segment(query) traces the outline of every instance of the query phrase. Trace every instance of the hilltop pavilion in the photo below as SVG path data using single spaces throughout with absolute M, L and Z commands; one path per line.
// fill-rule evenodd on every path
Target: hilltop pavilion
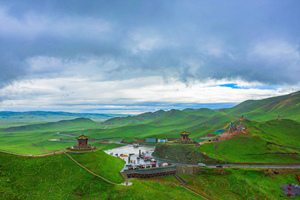
M 189 140 L 189 133 L 184 131 L 185 132 L 180 133 L 181 136 L 181 140 Z
M 90 139 L 90 137 L 86 136 L 85 137 L 82 133 L 82 135 L 75 138 L 78 140 L 78 144 L 71 147 L 68 149 L 75 150 L 91 150 L 95 149 L 95 146 L 90 146 L 92 145 L 88 144 L 88 139 Z
M 78 137 L 75 138 L 78 140 L 78 145 L 79 147 L 84 146 L 88 146 L 88 140 L 90 137 L 82 135 Z

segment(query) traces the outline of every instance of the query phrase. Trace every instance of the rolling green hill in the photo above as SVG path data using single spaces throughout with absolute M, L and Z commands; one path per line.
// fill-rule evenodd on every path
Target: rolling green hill
M 90 119 L 86 118 L 76 118 L 78 119 L 67 120 L 63 120 L 56 122 L 52 122 L 40 124 L 27 125 L 23 126 L 12 127 L 4 129 L 2 130 L 5 132 L 12 132 L 31 131 L 57 131 L 62 130 L 60 131 L 69 130 L 76 130 L 80 129 L 80 130 L 88 128 L 90 129 L 93 128 L 99 128 L 99 126 L 95 122 Z
M 148 112 L 140 114 L 136 116 L 118 117 L 114 117 L 116 118 L 109 119 L 103 122 L 100 122 L 99 125 L 102 125 L 104 128 L 105 126 L 108 128 L 117 127 L 127 125 L 132 125 L 136 124 L 145 123 L 154 119 L 158 118 L 166 113 L 166 111 L 160 110 L 159 111 L 153 112 Z
M 161 110 L 153 113 L 149 112 L 135 116 L 113 118 L 98 124 L 92 120 L 83 118 L 46 123 L 26 125 L 19 125 L 14 127 L 4 128 L 0 129 L 1 140 L 0 145 L 1 150 L 5 150 L 18 153 L 21 151 L 30 154 L 40 154 L 63 149 L 68 147 L 76 142 L 74 136 L 84 134 L 91 137 L 91 139 L 109 139 L 119 141 L 123 139 L 128 142 L 149 137 L 162 138 L 179 138 L 179 133 L 183 131 L 187 131 L 191 134 L 190 138 L 198 140 L 206 135 L 224 127 L 228 122 L 236 120 L 235 116 L 239 116 L 243 115 L 250 119 L 258 117 L 257 113 L 260 112 L 259 118 L 270 118 L 270 116 L 277 116 L 277 109 L 290 115 L 283 115 L 283 119 L 293 116 L 298 116 L 299 98 L 299 92 L 293 94 L 257 101 L 247 101 L 230 109 L 216 110 L 207 109 L 203 108 L 199 109 L 171 110 L 167 112 Z M 277 122 L 286 124 L 276 124 L 276 129 L 268 130 L 271 128 L 262 122 L 251 121 L 246 124 L 254 135 L 256 134 L 267 142 L 271 142 L 282 145 L 280 142 L 286 140 L 285 143 L 291 147 L 296 147 L 291 144 L 293 140 L 298 139 L 293 132 L 294 137 L 285 137 L 281 134 L 286 132 L 289 128 L 297 133 L 298 129 L 295 120 L 286 121 L 285 119 Z M 266 135 L 261 135 L 257 134 L 257 129 L 265 131 Z M 61 142 L 52 142 L 48 139 L 60 139 Z M 268 124 L 277 123 L 269 120 Z M 254 111 L 250 110 L 254 107 Z M 272 134 L 268 135 L 270 131 Z M 55 133 L 60 132 L 60 134 Z
M 269 120 L 274 119 L 279 115 L 286 119 L 291 119 L 296 121 L 300 121 L 300 91 L 286 95 L 280 96 L 259 100 L 248 100 L 237 105 L 231 108 L 221 109 L 221 111 L 233 116 L 239 117 L 242 115 L 251 120 L 260 121 L 265 121 Z
M 55 122 L 61 120 L 68 120 L 82 117 L 87 118 L 89 118 L 95 121 L 103 121 L 114 117 L 125 116 L 127 115 L 119 114 L 105 114 L 83 113 L 77 113 L 61 112 L 39 111 L 19 112 L 1 111 L 0 114 L 0 124 L 3 123 L 7 124 L 11 123 L 24 122 Z
M 50 156 L 38 158 L 19 157 L 0 152 L 0 193 L 2 199 L 47 199 L 51 200 L 64 199 L 68 199 L 72 200 L 79 199 L 142 199 L 186 199 L 199 199 L 196 195 L 188 191 L 182 191 L 182 188 L 176 185 L 180 183 L 173 177 L 167 177 L 156 179 L 150 179 L 146 181 L 142 180 L 130 180 L 134 184 L 130 186 L 114 185 L 110 184 L 91 174 L 79 166 L 64 154 Z M 101 151 L 77 155 L 70 155 L 76 160 L 93 172 L 100 175 L 109 180 L 119 183 L 124 182 L 118 172 L 124 167 L 124 161 L 118 158 L 109 155 Z
M 247 135 L 240 135 L 234 136 L 230 139 L 219 142 L 204 144 L 201 151 L 206 152 L 211 157 L 230 162 L 259 162 L 300 162 L 300 158 L 299 154 L 300 148 L 298 141 L 300 141 L 300 123 L 292 120 L 270 120 L 272 121 L 261 122 L 247 121 L 243 122 L 243 126 L 251 133 L 251 136 Z
M 125 124 L 117 124 L 119 127 L 103 129 L 103 125 L 100 125 L 89 119 L 82 118 L 71 120 L 64 120 L 57 122 L 11 127 L 3 129 L 0 129 L 0 133 L 3 139 L 0 142 L 1 147 L 0 149 L 16 153 L 35 154 L 41 154 L 48 153 L 55 150 L 61 150 L 70 146 L 76 143 L 75 136 L 83 134 L 91 137 L 91 139 L 108 139 L 120 141 L 124 139 L 127 141 L 132 141 L 136 138 L 144 139 L 148 137 L 163 138 L 179 138 L 179 133 L 183 131 L 187 131 L 191 133 L 191 138 L 198 140 L 201 137 L 213 132 L 220 127 L 219 123 L 229 122 L 231 120 L 236 118 L 231 117 L 224 113 L 207 109 L 201 109 L 188 112 L 177 110 L 171 110 L 167 112 L 163 111 L 159 111 L 155 113 L 148 113 L 133 117 L 118 118 L 114 119 L 118 122 L 123 121 Z M 60 141 L 49 141 L 49 139 L 60 139 Z M 111 123 L 110 119 L 104 123 Z M 142 120 L 138 124 L 137 120 Z M 209 122 L 210 126 L 206 126 Z M 56 134 L 58 132 L 61 134 Z

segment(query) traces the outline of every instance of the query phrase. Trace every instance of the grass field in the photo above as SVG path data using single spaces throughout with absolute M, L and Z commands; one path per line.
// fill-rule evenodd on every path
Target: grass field
M 2 199 L 99 199 L 187 199 L 201 199 L 200 197 L 179 186 L 179 183 L 173 176 L 160 178 L 142 179 L 131 180 L 132 186 L 111 185 L 92 175 L 77 165 L 69 158 L 64 154 L 38 158 L 30 158 L 13 156 L 8 154 L 0 153 L 1 172 L 0 173 L 0 193 Z M 275 169 L 271 170 L 263 169 L 250 169 L 234 168 L 222 169 L 198 168 L 195 175 L 179 175 L 189 182 L 188 187 L 215 200 L 222 199 L 287 199 L 282 193 L 280 186 L 288 183 L 299 184 L 295 175 L 300 173 L 300 169 Z M 77 155 L 72 155 L 76 160 L 98 174 L 105 176 L 110 180 L 117 182 L 123 182 L 117 171 L 124 165 L 123 161 L 101 151 L 92 153 Z M 300 199 L 297 195 L 296 199 Z
M 124 139 L 127 141 L 134 141 L 134 138 L 144 139 L 147 137 L 166 138 L 178 138 L 180 132 L 184 131 L 183 130 L 191 132 L 191 138 L 199 138 L 211 132 L 223 125 L 222 124 L 207 126 L 203 126 L 203 117 L 194 115 L 188 115 L 184 114 L 184 118 L 174 116 L 172 119 L 176 119 L 172 125 L 172 121 L 166 117 L 161 117 L 143 124 L 131 125 L 127 125 L 110 129 L 103 129 L 95 122 L 89 119 L 83 118 L 40 124 L 20 125 L 13 127 L 7 127 L 0 129 L 0 134 L 2 139 L 0 142 L 0 149 L 6 151 L 15 153 L 32 154 L 43 154 L 55 151 L 59 151 L 75 144 L 76 142 L 75 137 L 83 134 L 91 137 L 91 139 L 109 139 L 117 141 Z M 60 139 L 67 142 L 57 142 L 49 141 L 49 139 Z M 169 115 L 173 115 L 183 111 L 175 111 Z M 221 121 L 224 121 L 228 118 L 224 117 Z
M 89 118 L 95 121 L 102 121 L 115 117 L 123 117 L 127 115 L 119 114 L 108 114 L 86 113 L 77 113 L 61 112 L 39 111 L 20 112 L 0 111 L 0 124 L 20 123 L 45 122 L 56 122 L 62 120 L 69 120 L 82 117 Z
M 270 162 L 287 163 L 300 162 L 300 158 L 298 154 L 293 153 L 299 153 L 293 150 L 285 149 L 276 146 L 272 146 L 266 145 L 266 142 L 258 137 L 254 137 L 246 135 L 239 135 L 234 137 L 231 139 L 216 143 L 212 143 L 204 144 L 199 152 L 206 152 L 207 155 L 213 158 L 231 162 L 248 162 L 265 163 Z
M 240 135 L 234 136 L 230 139 L 219 142 L 204 144 L 199 151 L 206 152 L 208 156 L 226 161 L 233 162 L 288 162 L 286 163 L 295 162 L 300 162 L 299 152 L 300 148 L 298 141 L 300 141 L 300 123 L 292 120 L 273 120 L 265 122 L 243 122 L 244 125 L 251 134 L 251 136 L 247 135 Z M 268 144 L 269 143 L 279 144 L 280 146 Z
M 177 186 L 178 183 L 174 177 L 167 177 L 155 179 L 143 180 L 132 180 L 133 186 L 111 185 L 92 175 L 77 165 L 69 158 L 65 154 L 44 157 L 40 158 L 30 158 L 13 156 L 8 154 L 0 153 L 1 172 L 0 173 L 0 193 L 2 199 L 51 199 L 55 200 L 60 199 L 148 199 L 199 199 L 196 195 L 190 192 L 183 192 L 181 187 Z M 72 155 L 77 161 L 84 165 L 92 171 L 105 177 L 110 180 L 117 182 L 122 182 L 121 176 L 117 173 L 124 165 L 123 161 L 107 154 L 102 151 L 79 155 Z
M 280 189 L 280 185 L 284 185 L 289 183 L 296 184 L 300 184 L 296 178 L 296 174 L 300 173 L 300 169 L 276 169 L 272 170 L 264 169 L 247 169 L 239 168 L 217 169 L 213 169 L 205 168 L 201 171 L 202 172 L 198 171 L 199 175 L 180 175 L 189 182 L 189 187 L 198 192 L 203 194 L 212 199 L 218 200 L 221 199 L 233 199 L 231 200 L 240 199 L 244 200 L 257 199 L 290 199 L 282 193 L 283 189 Z M 295 199 L 300 199 L 297 195 Z M 277 172 L 278 174 L 273 173 Z
M 260 121 L 266 121 L 274 119 L 279 115 L 286 119 L 291 119 L 300 122 L 300 112 L 296 112 L 300 110 L 300 91 L 286 95 L 274 97 L 269 98 L 260 100 L 248 100 L 237 105 L 231 108 L 222 109 L 222 111 L 232 116 L 236 116 L 240 117 L 242 115 L 251 120 Z
M 81 118 L 56 122 L 36 124 L 35 123 L 27 125 L 20 123 L 6 125 L 1 124 L 0 133 L 1 137 L 0 146 L 1 150 L 17 153 L 30 154 L 43 154 L 61 150 L 73 145 L 76 143 L 75 137 L 83 134 L 91 137 L 91 139 L 103 139 L 119 141 L 123 139 L 128 142 L 132 142 L 138 139 L 144 139 L 148 137 L 159 138 L 180 138 L 179 133 L 185 131 L 190 132 L 190 138 L 198 140 L 206 135 L 224 127 L 228 122 L 236 120 L 243 112 L 248 113 L 250 112 L 257 113 L 257 109 L 260 109 L 260 115 L 269 118 L 269 113 L 276 114 L 278 110 L 284 111 L 287 118 L 292 118 L 298 115 L 297 109 L 300 92 L 292 94 L 258 101 L 247 101 L 229 109 L 218 110 L 204 109 L 186 109 L 182 111 L 173 109 L 167 112 L 162 110 L 152 113 L 145 113 L 135 116 L 120 117 L 108 120 L 100 124 L 87 118 Z M 233 141 L 220 143 L 220 149 L 225 148 L 229 149 L 241 148 L 234 146 L 230 147 L 230 145 L 239 145 L 235 142 L 248 142 L 261 150 L 255 153 L 241 154 L 244 160 L 255 159 L 255 156 L 266 154 L 266 158 L 270 157 L 270 161 L 275 156 L 270 154 L 278 151 L 285 153 L 293 152 L 293 149 L 285 149 L 284 151 L 275 147 L 264 147 L 263 142 L 269 142 L 288 147 L 300 149 L 300 145 L 294 141 L 300 141 L 299 134 L 300 127 L 299 122 L 292 120 L 284 119 L 280 121 L 254 122 L 243 122 L 253 136 L 259 137 L 262 141 L 251 138 L 238 138 Z M 208 145 L 203 148 L 212 155 L 213 147 Z M 229 156 L 221 153 L 215 153 L 214 157 Z M 53 142 L 48 140 L 51 139 L 61 139 L 61 142 Z M 232 156 L 230 160 L 235 160 L 240 158 Z M 239 150 L 236 154 L 243 151 Z

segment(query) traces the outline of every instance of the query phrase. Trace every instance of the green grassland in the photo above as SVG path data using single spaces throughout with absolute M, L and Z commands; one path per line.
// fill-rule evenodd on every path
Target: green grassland
M 112 118 L 98 124 L 102 126 L 102 127 L 113 128 L 130 124 L 131 125 L 143 123 L 150 121 L 159 117 L 165 114 L 166 112 L 167 111 L 159 110 L 159 111 L 153 112 L 148 112 L 140 114 L 136 116 L 118 117 Z
M 158 158 L 165 160 L 169 160 L 182 163 L 196 163 L 217 164 L 221 164 L 225 163 L 221 161 L 210 157 L 206 156 L 201 152 L 196 151 L 199 146 L 191 145 L 178 145 L 180 144 L 175 145 L 171 145 L 159 144 L 152 155 Z
M 253 135 L 240 135 L 234 136 L 230 139 L 219 142 L 205 144 L 197 151 L 206 152 L 209 157 L 231 162 L 280 162 L 285 163 L 300 162 L 299 151 L 300 151 L 300 147 L 297 141 L 300 141 L 300 123 L 292 120 L 272 120 L 265 122 L 243 122 L 244 126 L 248 127 L 248 131 Z M 278 145 L 268 144 L 269 143 L 279 144 Z
M 200 197 L 179 186 L 179 182 L 172 176 L 168 177 L 145 179 L 136 179 L 129 181 L 134 184 L 130 186 L 115 185 L 115 186 L 105 182 L 101 179 L 92 175 L 77 165 L 69 158 L 63 154 L 37 158 L 20 157 L 2 153 L 0 153 L 1 172 L 0 173 L 0 194 L 2 199 L 111 199 L 201 199 Z M 263 169 L 250 169 L 234 168 L 222 169 L 198 168 L 195 175 L 179 175 L 189 182 L 188 187 L 212 199 L 279 199 L 286 198 L 279 186 L 290 183 L 298 184 L 295 175 L 300 173 L 300 169 L 275 169 L 271 170 Z M 110 180 L 117 182 L 123 182 L 118 172 L 125 163 L 121 160 L 107 154 L 102 151 L 77 155 L 72 154 L 72 157 L 92 171 Z
M 294 93 L 286 95 L 269 98 L 261 100 L 248 100 L 237 105 L 231 108 L 222 109 L 222 111 L 232 116 L 236 116 L 240 117 L 242 115 L 251 120 L 258 121 L 267 121 L 275 118 L 279 115 L 286 119 L 291 119 L 300 122 L 300 91 Z
M 60 112 L 38 111 L 20 112 L 0 111 L 0 124 L 7 124 L 14 123 L 19 122 L 17 123 L 46 122 L 54 122 L 62 120 L 68 120 L 82 117 L 87 118 L 89 118 L 95 121 L 102 121 L 115 117 L 123 117 L 127 115 L 119 114 L 107 114 L 85 113 L 78 113 Z
M 204 168 L 198 171 L 198 175 L 182 175 L 180 176 L 189 182 L 189 187 L 198 192 L 212 199 L 218 200 L 221 199 L 233 199 L 231 200 L 240 199 L 289 199 L 286 195 L 282 194 L 283 189 L 280 189 L 280 185 L 284 185 L 289 183 L 296 184 L 300 184 L 296 178 L 296 174 L 300 173 L 299 169 L 292 170 L 290 169 L 276 169 L 272 170 L 264 169 L 247 169 L 239 168 L 217 169 Z M 300 199 L 297 195 L 295 199 Z M 277 172 L 278 174 L 273 173 Z
M 191 112 L 187 112 L 176 110 L 172 110 L 157 118 L 143 123 L 134 125 L 130 124 L 125 124 L 119 127 L 103 129 L 102 126 L 91 120 L 84 118 L 80 118 L 72 120 L 63 120 L 58 122 L 24 125 L 13 127 L 4 128 L 0 129 L 0 134 L 3 139 L 0 141 L 1 149 L 2 150 L 18 153 L 31 154 L 43 154 L 64 149 L 76 143 L 75 136 L 83 134 L 91 137 L 91 139 L 107 139 L 119 141 L 126 138 L 126 141 L 134 141 L 135 138 L 145 139 L 147 137 L 166 138 L 179 138 L 179 133 L 184 130 L 191 132 L 191 138 L 196 139 L 204 136 L 223 126 L 225 122 L 228 123 L 231 119 L 235 119 L 226 114 L 213 111 L 203 110 L 211 114 L 212 118 L 199 115 L 204 115 L 203 112 L 195 111 Z M 57 142 L 49 141 L 49 139 L 61 139 L 68 142 Z M 206 126 L 206 121 L 210 121 L 211 126 Z M 211 112 L 217 112 L 213 116 Z M 190 114 L 192 113 L 196 113 L 198 115 Z M 56 134 L 58 132 L 61 134 Z
M 146 181 L 142 180 L 132 180 L 133 186 L 123 186 L 119 185 L 115 186 L 105 182 L 101 179 L 92 175 L 77 165 L 69 158 L 63 154 L 50 156 L 39 158 L 31 158 L 21 157 L 0 153 L 1 172 L 0 173 L 0 194 L 3 199 L 82 199 L 172 199 L 199 199 L 196 195 L 190 192 L 183 192 L 174 177 L 167 177 L 155 179 L 150 179 Z M 121 176 L 117 173 L 123 167 L 124 162 L 118 158 L 109 155 L 101 151 L 78 155 L 72 155 L 77 161 L 84 165 L 92 171 L 112 181 L 118 182 L 122 182 Z
M 231 141 L 224 141 L 219 144 L 218 151 L 214 150 L 215 147 L 210 144 L 204 145 L 203 149 L 216 158 L 227 157 L 237 149 L 242 148 L 234 154 L 239 154 L 245 160 L 253 160 L 258 155 L 264 156 L 270 160 L 277 156 L 279 157 L 285 153 L 294 153 L 300 146 L 294 141 L 299 141 L 299 122 L 296 120 L 287 120 L 285 117 L 292 118 L 298 115 L 299 92 L 293 94 L 256 101 L 247 101 L 229 109 L 217 110 L 206 109 L 208 108 L 177 110 L 173 109 L 167 112 L 161 110 L 153 113 L 146 113 L 136 116 L 110 119 L 100 124 L 87 118 L 81 118 L 70 120 L 64 120 L 57 122 L 24 125 L 18 124 L 0 128 L 0 149 L 6 151 L 17 153 L 30 154 L 43 154 L 61 150 L 73 145 L 76 143 L 75 137 L 83 134 L 91 137 L 91 139 L 102 139 L 119 141 L 124 140 L 128 142 L 132 142 L 138 139 L 144 139 L 148 137 L 159 138 L 180 138 L 179 133 L 185 131 L 190 132 L 190 138 L 198 140 L 210 133 L 222 128 L 231 121 L 235 120 L 244 113 L 256 112 L 259 108 L 263 117 L 265 112 L 267 117 L 272 113 L 277 115 L 279 110 L 286 113 L 282 121 L 272 121 L 263 122 L 247 121 L 243 122 L 253 137 L 241 136 L 234 137 Z M 247 154 L 242 152 L 243 147 L 239 147 L 238 144 L 245 147 L 251 145 L 256 147 Z M 267 142 L 283 146 L 290 147 L 284 149 L 275 145 L 266 145 Z M 230 156 L 230 159 L 236 161 L 239 157 Z M 49 141 L 49 139 L 61 139 L 61 141 Z M 91 142 L 97 146 L 97 142 Z M 290 162 L 291 158 L 286 160 Z M 281 154 L 275 155 L 276 152 Z
M 39 124 L 27 125 L 23 126 L 11 127 L 3 129 L 4 132 L 16 132 L 23 131 L 21 132 L 27 131 L 25 132 L 32 131 L 59 131 L 78 130 L 91 129 L 95 128 L 99 128 L 99 127 L 96 122 L 92 121 L 91 119 L 85 118 L 75 118 L 77 119 L 67 120 L 63 120 L 56 122 L 52 122 Z
M 300 150 L 300 145 L 298 142 L 294 142 L 300 140 L 300 123 L 293 120 L 285 119 L 279 121 L 277 120 L 272 120 L 264 122 L 256 122 L 252 121 L 250 122 L 246 122 L 245 125 L 246 126 L 250 129 L 251 134 L 255 136 L 256 135 L 260 137 L 266 141 L 275 143 L 286 147 L 290 147 L 295 148 Z

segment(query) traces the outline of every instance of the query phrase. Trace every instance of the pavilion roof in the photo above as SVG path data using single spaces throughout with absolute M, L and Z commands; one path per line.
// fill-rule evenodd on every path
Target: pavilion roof
M 180 135 L 189 135 L 189 133 L 184 131 L 185 132 L 180 133 Z
M 78 139 L 89 139 L 90 137 L 82 135 L 78 137 L 75 138 Z

